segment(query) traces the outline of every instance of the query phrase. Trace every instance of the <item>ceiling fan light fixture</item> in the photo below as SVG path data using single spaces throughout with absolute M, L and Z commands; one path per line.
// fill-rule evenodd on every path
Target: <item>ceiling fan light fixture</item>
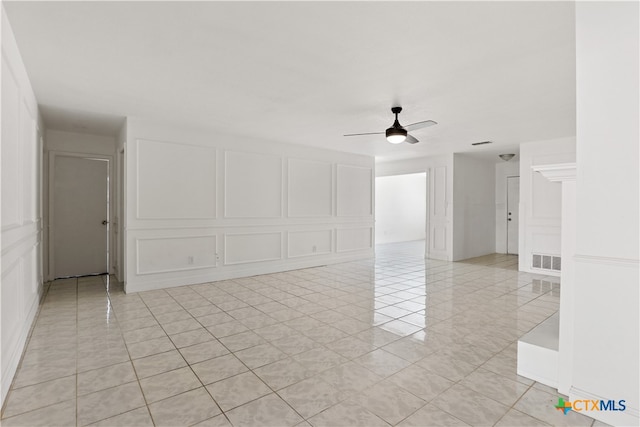
M 405 141 L 407 137 L 407 131 L 402 128 L 391 127 L 386 130 L 386 137 L 389 143 L 394 144 L 399 144 Z

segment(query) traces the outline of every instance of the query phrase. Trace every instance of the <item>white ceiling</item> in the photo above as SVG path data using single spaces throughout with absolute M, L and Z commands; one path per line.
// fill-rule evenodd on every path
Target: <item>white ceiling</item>
M 149 118 L 218 132 L 373 155 L 388 160 L 454 152 L 471 152 L 497 159 L 498 152 L 515 152 L 520 142 L 575 135 L 575 48 L 574 3 L 570 2 L 4 2 L 5 6 L 47 125 L 54 128 L 110 133 L 122 123 L 122 116 Z M 431 118 L 440 124 L 411 133 L 422 143 L 393 146 L 382 137 L 342 137 L 346 133 L 382 131 L 392 123 L 391 105 L 403 105 L 400 122 L 406 124 Z M 472 148 L 471 142 L 494 140 L 494 144 Z

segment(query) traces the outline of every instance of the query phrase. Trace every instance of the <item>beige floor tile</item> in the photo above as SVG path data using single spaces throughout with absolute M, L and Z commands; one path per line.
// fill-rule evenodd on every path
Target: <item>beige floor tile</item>
M 541 427 L 550 425 L 514 409 L 512 409 L 504 415 L 495 425 L 497 427 Z
M 344 393 L 317 377 L 312 377 L 278 391 L 279 396 L 305 418 L 308 418 L 339 402 L 345 397 Z
M 34 365 L 27 366 L 23 365 L 17 373 L 13 386 L 16 389 L 65 377 L 76 374 L 76 368 L 77 362 L 75 358 L 63 360 L 45 360 L 41 363 Z
M 441 410 L 431 404 L 427 404 L 398 424 L 398 427 L 425 427 L 429 426 L 448 427 L 465 427 L 469 425 L 448 413 Z
M 354 360 L 357 363 L 369 370 L 383 377 L 387 377 L 397 372 L 410 365 L 410 362 L 407 361 L 382 349 L 378 349 L 366 354 Z
M 145 317 L 136 318 L 120 321 L 118 322 L 120 327 L 121 331 L 129 331 L 143 328 L 152 327 L 158 325 L 158 323 L 153 316 Z
M 350 400 L 377 415 L 390 424 L 394 425 L 410 415 L 425 404 L 426 402 L 403 389 L 394 385 L 387 381 L 384 381 L 369 388 L 361 394 L 352 396 Z
M 453 382 L 432 372 L 426 370 L 416 365 L 412 365 L 387 378 L 388 381 L 408 391 L 426 401 L 430 401 L 453 385 Z
M 119 363 L 125 362 L 129 360 L 129 354 L 126 347 L 123 345 L 107 346 L 93 350 L 84 352 L 78 352 L 77 367 L 77 372 L 83 372 L 108 366 Z
M 122 333 L 126 344 L 130 344 L 155 338 L 158 338 L 166 336 L 165 331 L 159 325 L 155 325 L 150 327 L 132 330 Z
M 234 320 L 224 323 L 207 326 L 207 330 L 219 339 L 244 332 L 249 331 L 249 328 L 244 325 L 238 321 Z
M 388 423 L 376 415 L 356 403 L 345 401 L 331 407 L 309 419 L 310 424 L 315 427 L 334 427 L 338 426 L 369 427 L 389 427 Z
M 239 351 L 257 345 L 262 344 L 266 342 L 262 337 L 251 331 L 248 331 L 233 335 L 231 335 L 226 337 L 220 338 L 220 342 L 231 351 Z
M 215 339 L 211 333 L 204 328 L 200 327 L 198 328 L 183 332 L 178 333 L 174 335 L 170 335 L 170 339 L 174 344 L 176 348 L 181 348 L 191 346 L 202 343 L 214 340 Z
M 185 310 L 179 310 L 181 311 L 169 312 L 171 313 L 160 314 L 155 316 L 157 321 L 162 325 L 168 325 L 179 322 L 193 319 L 193 317 L 190 313 Z
M 348 336 L 348 334 L 330 325 L 323 325 L 316 328 L 311 329 L 303 332 L 306 336 L 319 343 L 323 344 L 327 344 L 334 341 L 344 338 Z
M 294 329 L 290 327 L 283 324 L 278 324 L 274 325 L 271 325 L 252 330 L 266 340 L 270 341 L 274 341 L 283 338 L 288 337 L 297 333 Z
M 139 385 L 137 381 L 78 397 L 77 410 L 78 425 L 83 426 L 121 414 L 144 406 L 145 402 Z
M 270 344 L 266 343 L 235 352 L 234 355 L 240 359 L 245 365 L 251 369 L 255 369 L 273 362 L 287 358 L 286 354 Z
M 145 397 L 152 405 L 156 424 L 245 425 L 383 425 L 387 422 L 405 426 L 480 424 L 518 425 L 522 424 L 587 425 L 592 420 L 576 413 L 565 416 L 556 411 L 557 391 L 516 375 L 517 338 L 558 309 L 559 288 L 546 277 L 517 272 L 517 257 L 498 254 L 462 262 L 424 261 L 424 245 L 414 242 L 377 247 L 376 259 L 125 295 L 121 284 L 111 280 L 108 297 L 103 278 L 59 280 L 49 287 L 8 399 L 3 425 L 73 425 L 75 404 L 80 425 L 91 421 L 99 425 L 150 425 L 152 421 Z M 215 391 L 229 413 L 221 414 L 210 405 L 213 400 L 202 384 Z M 77 375 L 77 382 L 59 392 L 51 384 Z M 277 394 L 281 393 L 309 419 L 305 420 Z
M 291 358 L 287 358 L 258 368 L 254 370 L 254 373 L 260 377 L 270 388 L 276 391 L 307 378 L 310 374 L 305 367 Z
M 9 427 L 55 427 L 59 426 L 62 427 L 75 425 L 76 421 L 76 400 L 73 399 L 38 409 L 8 418 L 2 418 L 2 426 Z
M 291 356 L 302 353 L 321 346 L 320 344 L 300 333 L 281 338 L 271 342 L 276 347 L 288 355 Z
M 232 427 L 232 425 L 224 414 L 221 414 L 203 421 L 193 425 L 193 427 Z
M 471 425 L 493 425 L 507 412 L 509 408 L 481 394 L 460 385 L 455 385 L 434 399 L 431 403 L 440 409 Z
M 189 364 L 194 364 L 223 355 L 230 353 L 219 341 L 215 340 L 209 341 L 191 346 L 179 348 L 179 350 L 182 355 Z
M 89 425 L 97 427 L 154 427 L 153 421 L 150 415 L 147 407 L 143 407 L 136 409 L 115 416 Z
M 293 358 L 295 360 L 303 366 L 312 374 L 316 374 L 331 368 L 347 361 L 347 359 L 337 353 L 325 348 L 319 347 L 294 355 Z
M 271 393 L 271 389 L 260 380 L 261 379 L 251 372 L 247 372 L 207 385 L 207 389 L 224 412 L 268 394 Z
M 507 378 L 489 371 L 479 368 L 460 382 L 461 385 L 478 392 L 499 402 L 510 407 L 528 390 L 530 386 L 521 383 Z
M 475 366 L 463 361 L 442 353 L 436 353 L 426 357 L 418 362 L 416 363 L 421 367 L 444 377 L 452 381 L 456 382 L 464 378 L 476 369 Z
M 382 380 L 382 377 L 372 372 L 352 361 L 351 361 L 326 370 L 318 375 L 319 378 L 343 392 L 348 394 L 361 392 L 376 383 Z
M 27 412 L 67 400 L 75 399 L 76 395 L 76 375 L 61 378 L 22 388 L 13 389 L 7 399 L 6 406 L 3 413 L 3 417 L 9 417 Z
M 202 326 L 207 327 L 216 325 L 223 324 L 234 321 L 238 321 L 226 313 L 220 311 L 217 313 L 213 313 L 198 317 L 196 319 Z
M 352 336 L 349 336 L 326 344 L 326 347 L 347 358 L 348 359 L 354 359 L 370 352 L 377 348 L 371 344 L 358 339 Z
M 222 310 L 210 303 L 208 301 L 207 303 L 198 307 L 191 308 L 187 310 L 193 317 L 197 318 L 205 316 L 212 314 L 220 313 Z
M 303 418 L 297 413 L 279 397 L 276 394 L 272 393 L 268 395 L 241 406 L 225 413 L 234 427 L 253 427 L 257 426 L 270 427 L 283 427 L 294 426 L 303 421 Z
M 202 387 L 149 405 L 149 409 L 153 418 L 155 426 L 168 426 L 172 427 L 183 426 L 189 426 L 211 418 L 221 413 L 220 409 L 216 403 L 205 389 Z
M 202 383 L 206 385 L 214 382 L 219 381 L 244 372 L 248 371 L 248 368 L 236 357 L 232 353 L 191 365 L 191 367 Z
M 361 332 L 355 335 L 358 338 L 377 347 L 381 347 L 386 345 L 403 337 L 401 337 L 391 332 L 381 329 L 379 325 Z
M 78 396 L 102 390 L 137 380 L 136 375 L 130 361 L 98 369 L 79 373 L 77 377 L 77 392 Z
M 140 385 L 144 394 L 147 403 L 151 403 L 194 389 L 200 387 L 201 383 L 189 367 L 182 368 L 167 372 L 140 380 Z
M 128 349 L 131 359 L 136 359 L 141 358 L 175 349 L 175 347 L 168 337 L 161 337 L 128 345 Z
M 170 350 L 170 351 L 134 360 L 133 363 L 137 376 L 141 379 L 159 374 L 186 366 L 187 364 L 180 353 L 176 350 Z

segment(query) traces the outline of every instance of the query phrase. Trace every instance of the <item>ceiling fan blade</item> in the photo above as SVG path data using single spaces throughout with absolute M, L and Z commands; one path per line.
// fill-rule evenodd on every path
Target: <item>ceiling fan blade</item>
M 409 134 L 407 134 L 405 142 L 406 141 L 407 143 L 414 144 L 419 142 L 419 140 Z
M 425 121 L 418 122 L 408 125 L 404 126 L 405 129 L 410 130 L 415 130 L 431 126 L 436 124 L 438 123 L 432 120 L 427 120 Z
M 342 135 L 345 136 L 357 136 L 372 135 L 376 135 L 383 134 L 386 132 L 374 132 L 370 133 L 364 133 L 348 134 Z

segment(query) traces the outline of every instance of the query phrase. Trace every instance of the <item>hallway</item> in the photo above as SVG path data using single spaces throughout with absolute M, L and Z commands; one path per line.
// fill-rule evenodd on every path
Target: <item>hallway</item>
M 416 242 L 379 246 L 376 259 L 246 278 L 125 295 L 120 284 L 105 276 L 60 280 L 50 284 L 2 415 L 2 426 L 69 425 L 147 426 L 156 425 L 248 426 L 289 425 L 335 426 L 516 425 L 593 425 L 592 419 L 573 412 L 565 416 L 554 408 L 558 392 L 516 375 L 516 339 L 558 310 L 559 286 L 555 278 L 516 272 L 512 257 L 500 255 L 455 263 L 423 259 Z

